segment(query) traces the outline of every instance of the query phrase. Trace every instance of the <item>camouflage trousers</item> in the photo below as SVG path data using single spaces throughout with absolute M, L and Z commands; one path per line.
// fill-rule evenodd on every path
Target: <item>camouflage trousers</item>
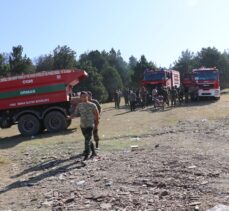
M 96 147 L 97 149 L 99 145 L 99 137 L 98 132 L 98 128 L 94 128 L 93 131 L 93 135 Z
M 120 101 L 119 100 L 115 100 L 115 108 L 119 109 L 120 107 Z
M 86 128 L 81 128 L 82 133 L 85 139 L 85 147 L 84 152 L 85 156 L 88 156 L 92 150 L 92 155 L 95 155 L 96 154 L 95 151 L 94 145 L 92 141 L 93 127 L 88 127 Z

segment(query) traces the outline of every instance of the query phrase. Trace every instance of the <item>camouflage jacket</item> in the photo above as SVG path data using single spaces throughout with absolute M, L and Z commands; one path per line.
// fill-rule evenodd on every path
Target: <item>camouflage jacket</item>
M 94 127 L 95 118 L 95 114 L 96 110 L 98 112 L 96 105 L 94 103 L 88 102 L 87 103 L 83 102 L 78 104 L 75 110 L 75 114 L 80 116 L 80 126 L 83 128 Z

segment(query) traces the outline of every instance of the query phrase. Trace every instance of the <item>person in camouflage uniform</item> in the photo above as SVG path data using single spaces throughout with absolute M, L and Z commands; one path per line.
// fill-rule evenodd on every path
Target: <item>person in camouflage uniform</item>
M 169 92 L 167 88 L 162 86 L 161 89 L 161 95 L 163 96 L 164 100 L 164 101 L 167 105 L 168 107 L 169 105 Z
M 131 90 L 130 93 L 129 99 L 130 101 L 130 109 L 131 111 L 135 111 L 135 105 L 137 97 L 135 92 Z
M 183 99 L 184 95 L 184 89 L 182 85 L 177 89 L 178 93 L 178 99 L 180 106 L 184 101 Z
M 142 108 L 145 108 L 147 105 L 147 95 L 148 93 L 145 87 L 141 87 L 139 95 L 140 95 L 141 105 Z
M 176 100 L 178 95 L 176 87 L 172 86 L 171 93 L 171 106 L 176 106 Z
M 88 100 L 88 96 L 87 92 L 83 91 L 82 93 L 81 91 L 80 97 L 81 103 L 78 104 L 73 115 L 71 115 L 71 117 L 76 116 L 80 116 L 80 125 L 82 133 L 85 139 L 85 149 L 83 155 L 85 156 L 84 159 L 84 160 L 88 159 L 89 156 L 91 151 L 92 151 L 92 153 L 91 157 L 96 156 L 96 154 L 93 142 L 91 141 L 92 137 L 93 130 L 94 128 L 98 128 L 99 120 L 99 113 L 97 108 L 96 105 Z
M 86 92 L 88 93 L 88 100 L 96 105 L 97 109 L 98 109 L 99 115 L 100 117 L 101 111 L 101 107 L 98 101 L 97 100 L 92 98 L 92 92 L 90 91 Z M 98 127 L 96 128 L 94 127 L 93 131 L 93 135 L 96 146 L 96 149 L 98 149 L 99 145 L 99 138 L 98 131 Z
M 114 93 L 114 94 L 113 98 L 115 103 L 115 108 L 119 109 L 120 107 L 120 94 L 118 90 L 117 89 Z

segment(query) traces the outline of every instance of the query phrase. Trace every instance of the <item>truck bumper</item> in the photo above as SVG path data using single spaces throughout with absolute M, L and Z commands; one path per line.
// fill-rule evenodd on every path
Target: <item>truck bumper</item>
M 216 97 L 216 98 L 220 97 L 220 89 L 216 89 L 202 90 L 202 89 L 198 91 L 198 96 L 201 97 Z

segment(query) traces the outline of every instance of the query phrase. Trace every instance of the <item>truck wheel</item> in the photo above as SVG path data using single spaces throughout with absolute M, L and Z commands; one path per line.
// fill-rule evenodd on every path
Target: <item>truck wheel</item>
M 49 132 L 57 132 L 63 130 L 65 130 L 67 127 L 67 123 L 66 118 L 61 112 L 57 111 L 53 111 L 49 113 L 45 116 L 44 121 L 45 129 L 46 127 Z
M 41 125 L 40 126 L 40 122 L 38 118 L 31 114 L 26 114 L 22 116 L 19 119 L 18 124 L 18 128 L 20 132 L 23 136 L 31 136 L 36 134 L 39 133 Z

